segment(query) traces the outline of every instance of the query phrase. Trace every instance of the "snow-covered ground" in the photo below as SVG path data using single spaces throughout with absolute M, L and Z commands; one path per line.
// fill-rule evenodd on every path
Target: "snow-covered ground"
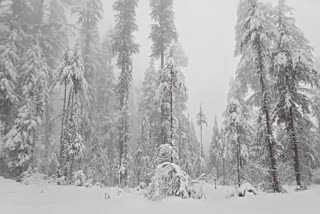
M 130 213 L 165 214 L 169 213 L 200 214 L 208 213 L 227 214 L 237 214 L 242 213 L 251 214 L 275 214 L 279 213 L 284 214 L 320 214 L 320 186 L 311 186 L 308 191 L 300 192 L 289 191 L 289 194 L 269 194 L 261 193 L 257 196 L 253 196 L 245 198 L 225 198 L 229 194 L 230 188 L 226 188 L 220 187 L 216 190 L 209 186 L 206 188 L 207 198 L 202 200 L 171 198 L 156 202 L 151 201 L 134 191 L 119 192 L 117 188 L 103 188 L 95 187 L 89 188 L 70 186 L 59 186 L 42 182 L 36 182 L 37 184 L 24 185 L 11 180 L 7 180 L 0 177 L 0 213 L 3 214 L 98 214 L 115 214 Z M 106 193 L 112 197 L 108 201 L 105 197 Z

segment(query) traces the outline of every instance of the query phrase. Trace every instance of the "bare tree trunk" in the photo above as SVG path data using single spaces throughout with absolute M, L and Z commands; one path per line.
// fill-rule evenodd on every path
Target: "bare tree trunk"
M 65 166 L 64 167 L 65 159 L 65 153 L 64 138 L 64 125 L 66 113 L 66 108 L 67 90 L 67 84 L 66 79 L 64 85 L 65 85 L 64 90 L 63 107 L 62 113 L 61 126 L 60 143 L 59 168 L 58 173 L 58 177 L 64 176 L 63 175 L 63 170 Z
M 290 134 L 291 141 L 293 148 L 293 154 L 294 168 L 296 180 L 296 183 L 298 187 L 302 188 L 301 177 L 300 166 L 299 149 L 297 140 L 296 135 L 294 123 L 293 117 L 294 118 L 292 107 L 291 107 L 289 111 L 290 115 L 289 121 L 290 119 L 288 130 Z
M 226 185 L 226 176 L 225 163 L 225 158 L 223 157 L 222 161 L 223 175 L 223 184 Z
M 203 153 L 203 149 L 202 144 L 203 146 L 202 141 L 202 122 L 200 125 L 200 157 L 202 157 Z
M 161 62 L 161 68 L 163 71 L 164 67 L 164 49 L 163 51 L 162 49 L 160 58 Z
M 263 63 L 261 51 L 261 48 L 258 44 L 258 49 L 259 71 L 258 71 L 260 82 L 262 97 L 262 102 L 261 104 L 262 110 L 265 116 L 266 128 L 266 144 L 268 145 L 270 161 L 271 163 L 270 169 L 270 173 L 272 180 L 273 190 L 276 192 L 281 192 L 280 184 L 278 178 L 276 158 L 275 142 L 273 138 L 273 133 L 270 120 L 270 115 L 268 107 L 268 93 L 266 89 L 264 77 L 263 72 Z
M 170 89 L 170 145 L 173 146 L 173 137 L 174 127 L 173 122 L 174 124 L 173 111 L 173 100 L 174 92 L 173 94 L 174 87 L 173 74 L 174 76 L 173 71 L 173 66 L 172 64 L 170 71 L 171 80 Z M 172 159 L 171 161 L 173 161 Z
M 237 158 L 236 157 L 237 161 L 237 177 L 238 187 L 242 186 L 241 185 L 241 174 L 240 170 L 241 164 L 240 165 L 241 158 L 240 151 L 241 153 L 240 147 L 240 143 L 238 138 L 237 140 L 237 156 L 236 154 Z

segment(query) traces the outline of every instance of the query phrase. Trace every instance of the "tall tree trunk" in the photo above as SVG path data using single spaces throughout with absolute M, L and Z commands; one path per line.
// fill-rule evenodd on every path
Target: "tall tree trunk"
M 164 68 L 164 50 L 162 50 L 160 55 L 161 65 L 161 70 L 165 69 Z
M 200 125 L 200 157 L 202 157 L 203 153 L 202 140 L 202 122 Z
M 223 179 L 223 184 L 226 185 L 226 176 L 225 163 L 225 159 L 223 156 L 222 163 Z
M 260 81 L 261 90 L 262 96 L 261 108 L 265 116 L 266 128 L 266 138 L 265 140 L 267 145 L 268 145 L 270 161 L 271 165 L 270 166 L 270 173 L 274 192 L 281 192 L 280 184 L 278 178 L 276 159 L 276 151 L 275 146 L 276 146 L 275 142 L 273 138 L 273 133 L 270 120 L 270 115 L 268 105 L 268 93 L 266 89 L 264 77 L 263 64 L 262 53 L 260 45 L 258 45 L 258 60 L 259 65 L 258 70 L 259 68 L 258 73 Z
M 63 107 L 62 114 L 61 125 L 60 142 L 59 167 L 58 173 L 58 177 L 64 176 L 63 175 L 64 166 L 65 160 L 65 155 L 64 136 L 64 127 L 66 112 L 66 108 L 67 90 L 67 83 L 65 79 L 64 87 L 65 85 L 64 90 Z
M 238 187 L 242 186 L 241 185 L 241 174 L 240 170 L 241 166 L 240 160 L 241 162 L 241 158 L 240 151 L 241 153 L 240 142 L 238 138 L 237 140 L 237 151 L 236 149 L 237 153 L 236 155 L 237 157 L 237 177 Z
M 173 92 L 174 88 L 173 75 L 173 66 L 172 64 L 170 71 L 171 80 L 170 87 L 170 145 L 173 146 L 173 139 L 174 127 L 173 122 L 174 124 L 173 111 L 173 98 L 174 94 Z
M 293 154 L 294 168 L 296 180 L 296 183 L 298 187 L 302 188 L 301 177 L 300 166 L 299 149 L 297 140 L 296 135 L 294 121 L 294 116 L 292 106 L 289 110 L 290 116 L 289 121 L 289 125 L 288 130 L 290 134 L 291 142 L 291 143 L 293 147 Z

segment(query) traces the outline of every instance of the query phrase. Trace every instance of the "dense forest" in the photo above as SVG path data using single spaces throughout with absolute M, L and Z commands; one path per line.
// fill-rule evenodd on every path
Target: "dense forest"
M 188 66 L 188 56 L 184 53 L 175 24 L 174 0 L 149 0 L 151 22 L 149 38 L 152 43 L 148 68 L 144 73 L 144 81 L 139 85 L 132 84 L 133 73 L 136 72 L 133 58 L 139 51 L 140 47 L 134 36 L 139 29 L 136 19 L 136 8 L 140 2 L 136 0 L 115 0 L 113 6 L 115 23 L 102 37 L 98 27 L 103 17 L 103 0 L 0 0 L 0 176 L 20 181 L 36 173 L 42 173 L 59 185 L 94 185 L 144 188 L 149 199 L 156 200 L 172 195 L 199 198 L 199 193 L 190 191 L 191 187 L 203 181 L 216 184 L 240 186 L 246 182 L 266 192 L 286 192 L 284 185 L 293 184 L 300 190 L 305 190 L 311 183 L 315 174 L 319 174 L 320 160 L 320 104 L 319 73 L 320 65 L 308 40 L 296 24 L 293 9 L 283 0 L 274 5 L 255 0 L 240 0 L 238 4 L 234 56 L 240 60 L 229 87 L 228 102 L 221 120 L 216 119 L 212 125 L 208 123 L 203 107 L 199 104 L 199 112 L 194 122 L 188 112 L 188 91 L 183 70 Z M 205 126 L 213 127 L 209 152 L 204 150 L 202 131 Z M 197 129 L 201 135 L 198 140 Z

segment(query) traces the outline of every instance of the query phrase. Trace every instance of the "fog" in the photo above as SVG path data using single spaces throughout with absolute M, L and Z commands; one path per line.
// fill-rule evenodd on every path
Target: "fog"
M 175 18 L 177 31 L 179 34 L 179 40 L 189 58 L 189 63 L 188 67 L 183 69 L 186 79 L 189 94 L 188 109 L 191 118 L 195 118 L 199 110 L 199 106 L 201 103 L 208 120 L 208 127 L 204 128 L 203 132 L 204 138 L 204 143 L 207 148 L 210 143 L 212 132 L 212 126 L 215 115 L 220 120 L 227 103 L 227 96 L 230 78 L 235 75 L 235 71 L 238 61 L 233 54 L 235 45 L 234 36 L 235 34 L 234 29 L 236 22 L 236 11 L 239 0 L 229 0 L 225 1 L 211 0 L 175 0 Z M 134 77 L 133 84 L 138 84 L 142 81 L 143 75 L 148 65 L 150 53 L 151 41 L 148 37 L 150 33 L 150 23 L 151 25 L 149 2 L 148 0 L 140 0 L 137 11 L 137 23 L 140 29 L 136 35 L 136 39 L 140 46 L 140 52 L 134 58 Z M 319 10 L 320 4 L 319 0 L 288 0 L 287 3 L 295 9 L 295 16 L 298 27 L 300 27 L 314 48 L 317 56 L 320 46 L 320 31 L 313 30 L 320 26 L 316 21 L 320 18 Z M 100 30 L 102 34 L 112 27 L 114 18 L 112 8 L 113 0 L 104 0 L 104 18 L 100 25 Z M 265 2 L 276 3 L 276 0 L 265 0 Z

